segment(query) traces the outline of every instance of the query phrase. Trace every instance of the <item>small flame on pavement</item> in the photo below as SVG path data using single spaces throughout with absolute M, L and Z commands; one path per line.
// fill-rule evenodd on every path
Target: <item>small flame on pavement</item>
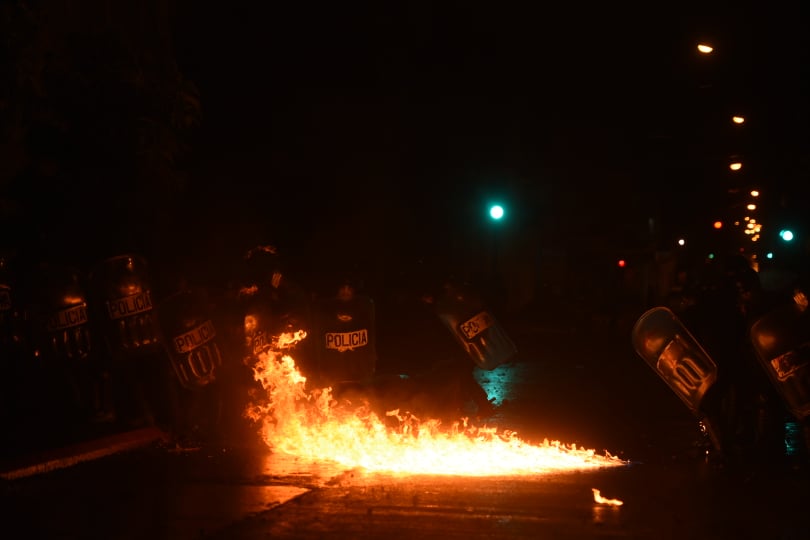
M 546 440 L 542 445 L 533 445 L 520 439 L 515 432 L 507 430 L 499 433 L 497 428 L 471 425 L 467 419 L 462 418 L 448 426 L 435 419 L 420 420 L 408 412 L 397 409 L 386 413 L 387 422 L 378 417 L 368 404 L 348 405 L 332 398 L 331 387 L 306 391 L 306 377 L 299 372 L 292 357 L 288 354 L 307 333 L 300 331 L 279 336 L 277 347 L 258 354 L 253 370 L 254 376 L 266 392 L 261 403 L 251 403 L 245 412 L 246 416 L 261 425 L 261 437 L 271 450 L 315 462 L 332 462 L 351 468 L 359 468 L 371 472 L 478 476 L 523 475 L 602 468 L 626 465 L 625 461 L 610 455 L 599 455 L 593 450 Z
M 602 496 L 600 490 L 595 488 L 592 488 L 595 503 L 613 506 L 619 506 L 623 505 L 623 501 L 616 499 L 612 499 L 606 498 Z

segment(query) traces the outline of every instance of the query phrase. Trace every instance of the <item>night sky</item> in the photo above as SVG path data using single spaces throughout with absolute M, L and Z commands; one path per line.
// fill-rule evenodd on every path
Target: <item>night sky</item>
M 157 208 L 141 228 L 168 227 L 151 235 L 192 254 L 240 249 L 256 241 L 276 242 L 289 253 L 345 260 L 456 258 L 463 265 L 490 247 L 493 230 L 484 213 L 489 200 L 499 199 L 507 206 L 507 220 L 498 225 L 503 248 L 533 258 L 542 250 L 584 249 L 623 250 L 668 249 L 673 238 L 685 230 L 699 236 L 718 214 L 729 213 L 736 191 L 759 186 L 771 211 L 803 215 L 809 198 L 805 185 L 810 170 L 808 9 L 799 2 L 737 3 L 725 10 L 708 3 L 600 3 L 560 6 L 523 2 L 210 2 L 176 1 L 145 3 L 168 27 L 158 63 L 172 63 L 199 92 L 201 123 L 192 138 L 190 156 L 181 163 L 189 176 L 169 203 L 155 187 L 130 187 L 123 207 Z M 98 234 L 97 205 L 87 204 L 88 234 Z M 93 186 L 86 191 L 115 201 L 118 188 Z M 730 174 L 726 165 L 733 154 L 743 157 L 745 172 Z M 707 57 L 695 51 L 699 39 L 713 43 L 716 52 Z M 740 129 L 729 123 L 731 113 L 744 113 L 749 121 Z M 142 214 L 129 208 L 127 222 L 137 230 Z M 650 237 L 649 219 L 655 220 L 655 238 Z M 88 64 L 104 48 L 96 44 Z M 60 211 L 41 212 L 57 219 Z
M 279 212 L 296 214 L 307 206 L 327 215 L 386 196 L 424 218 L 458 218 L 489 194 L 509 197 L 526 220 L 560 227 L 581 204 L 603 220 L 606 200 L 616 204 L 606 215 L 626 215 L 631 221 L 660 210 L 668 221 L 676 211 L 701 216 L 742 180 L 730 176 L 725 165 L 730 155 L 742 155 L 750 172 L 742 183 L 768 182 L 780 191 L 807 178 L 808 67 L 807 10 L 800 11 L 799 2 L 735 6 L 733 10 L 710 12 L 704 2 L 690 12 L 683 4 L 561 8 L 486 2 L 396 2 L 256 8 L 247 4 L 213 8 L 178 6 L 174 22 L 176 52 L 182 71 L 199 85 L 205 110 L 206 142 L 214 148 L 263 156 L 238 179 L 258 194 L 293 199 Z M 737 109 L 747 115 L 750 123 L 735 132 L 728 119 Z M 699 39 L 710 40 L 717 52 L 708 59 L 694 50 Z M 560 207 L 568 216 L 536 216 L 553 212 Z

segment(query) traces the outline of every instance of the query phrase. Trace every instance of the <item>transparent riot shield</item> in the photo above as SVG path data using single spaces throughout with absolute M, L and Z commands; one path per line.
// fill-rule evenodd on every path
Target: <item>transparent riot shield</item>
M 702 429 L 716 451 L 722 456 L 728 449 L 732 429 L 724 415 L 723 392 L 717 384 L 719 367 L 673 312 L 666 307 L 656 307 L 647 311 L 638 319 L 631 332 L 633 346 L 638 355 L 652 368 L 698 419 Z
M 479 295 L 471 287 L 448 283 L 436 301 L 436 310 L 440 320 L 451 333 L 477 367 L 486 370 L 491 370 L 514 359 L 517 354 L 517 348 L 495 316 L 485 307 Z
M 200 296 L 189 290 L 184 290 L 167 297 L 160 305 L 157 311 L 159 325 L 165 341 L 171 363 L 179 383 L 186 389 L 198 389 L 213 383 L 217 377 L 217 371 L 222 365 L 222 347 L 212 318 Z
M 804 420 L 810 417 L 810 312 L 808 312 L 808 300 L 803 292 L 797 292 L 792 302 L 771 311 L 756 321 L 752 326 L 750 332 L 750 339 L 759 361 L 790 411 L 797 419 Z
M 717 380 L 717 365 L 673 312 L 666 307 L 656 307 L 645 312 L 637 321 L 632 331 L 632 340 L 635 351 L 659 376 L 694 414 L 702 414 L 702 402 L 707 392 Z

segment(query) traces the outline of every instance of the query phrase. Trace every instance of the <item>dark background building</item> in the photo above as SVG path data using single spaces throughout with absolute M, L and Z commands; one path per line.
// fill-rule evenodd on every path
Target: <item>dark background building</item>
M 684 234 L 698 259 L 710 250 L 734 251 L 745 238 L 730 233 L 714 238 L 711 222 L 738 220 L 739 199 L 753 186 L 762 190 L 761 223 L 792 220 L 806 231 L 808 160 L 808 11 L 799 1 L 719 6 L 639 3 L 556 6 L 484 2 L 210 3 L 185 1 L 95 2 L 16 1 L 3 5 L 4 62 L 2 174 L 4 243 L 14 249 L 92 261 L 116 250 L 139 249 L 159 264 L 179 264 L 218 280 L 244 249 L 257 242 L 275 242 L 300 273 L 360 271 L 376 284 L 405 279 L 405 269 L 421 265 L 485 280 L 496 265 L 509 287 L 510 304 L 520 307 L 545 294 L 587 294 L 615 285 L 618 258 L 626 258 L 641 302 L 652 301 L 655 261 L 677 250 L 675 240 Z M 495 199 L 507 206 L 507 219 L 494 225 L 486 216 L 487 204 Z M 695 47 L 702 39 L 716 46 L 712 55 L 700 55 Z M 727 169 L 734 155 L 746 165 L 738 174 Z M 731 124 L 731 114 L 746 115 L 744 127 Z

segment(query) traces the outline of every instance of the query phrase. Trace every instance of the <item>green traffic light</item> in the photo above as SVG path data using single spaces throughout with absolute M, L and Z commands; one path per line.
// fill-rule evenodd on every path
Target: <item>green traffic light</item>
M 779 233 L 780 238 L 785 241 L 788 242 L 792 241 L 794 238 L 794 236 L 793 232 L 787 229 L 782 229 Z
M 501 205 L 495 204 L 490 207 L 489 212 L 491 218 L 495 220 L 499 220 L 503 218 L 505 213 L 504 209 Z

